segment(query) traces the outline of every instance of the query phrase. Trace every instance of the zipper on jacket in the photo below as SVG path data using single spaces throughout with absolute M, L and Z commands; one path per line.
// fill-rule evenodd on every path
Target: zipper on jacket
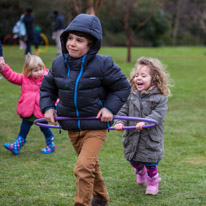
M 140 117 L 143 117 L 142 112 L 143 105 L 142 104 L 142 100 L 138 95 L 138 97 L 140 104 Z M 142 132 L 143 131 L 140 131 L 140 136 Z
M 63 54 L 65 62 L 67 66 L 68 70 L 67 76 L 71 75 L 70 74 L 70 69 L 67 58 L 66 58 L 65 54 Z
M 99 101 L 102 107 L 104 107 L 104 106 L 101 100 L 99 98 Z M 107 126 L 109 129 L 110 126 L 109 122 L 107 122 Z M 105 107 L 105 108 L 111 112 L 108 108 Z M 109 132 L 110 130 L 107 131 Z
M 140 117 L 142 117 L 142 111 L 143 105 L 142 104 L 142 100 L 138 95 L 138 97 L 140 104 Z
M 77 92 L 78 84 L 84 69 L 84 65 L 85 61 L 87 55 L 84 55 L 82 58 L 81 67 L 80 72 L 78 76 L 75 84 L 74 99 L 74 103 L 76 111 L 76 116 L 79 117 L 79 111 L 77 105 Z M 81 130 L 80 124 L 80 120 L 78 120 L 78 129 Z
M 104 106 L 101 100 L 99 98 L 99 103 L 100 103 L 103 108 Z

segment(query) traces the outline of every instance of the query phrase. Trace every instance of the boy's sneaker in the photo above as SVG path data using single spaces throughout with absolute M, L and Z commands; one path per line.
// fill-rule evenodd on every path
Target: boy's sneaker
M 103 198 L 99 196 L 93 196 L 91 203 L 91 206 L 108 206 L 107 202 L 108 204 L 108 201 L 103 200 Z
M 146 194 L 156 195 L 158 194 L 158 190 L 159 182 L 161 182 L 161 179 L 158 174 L 157 175 L 151 178 L 152 177 L 147 176 L 147 183 Z
M 147 180 L 147 170 L 145 166 L 144 166 L 142 170 L 140 171 L 135 170 L 136 177 L 137 181 L 137 184 L 142 185 L 146 184 Z

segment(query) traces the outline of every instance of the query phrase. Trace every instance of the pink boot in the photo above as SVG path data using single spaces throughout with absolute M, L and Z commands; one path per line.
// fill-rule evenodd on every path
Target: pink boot
M 161 183 L 161 179 L 158 174 L 157 175 L 151 178 L 152 177 L 147 176 L 147 183 L 146 194 L 157 195 L 158 193 L 158 186 L 160 181 Z
M 137 184 L 142 185 L 146 184 L 147 180 L 147 170 L 145 166 L 144 166 L 142 170 L 140 171 L 135 171 L 137 182 Z

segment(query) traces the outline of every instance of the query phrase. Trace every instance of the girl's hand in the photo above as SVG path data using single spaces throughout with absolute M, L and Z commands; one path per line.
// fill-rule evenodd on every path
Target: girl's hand
M 5 64 L 4 57 L 1 56 L 0 59 L 0 71 L 3 71 Z
M 108 109 L 104 108 L 102 108 L 98 113 L 96 117 L 97 118 L 99 118 L 101 115 L 101 121 L 104 122 L 108 122 L 113 120 L 113 115 Z
M 122 123 L 118 123 L 114 126 L 115 130 L 122 131 L 123 131 L 124 124 Z
M 144 122 L 140 122 L 136 124 L 136 128 L 138 131 L 139 133 L 142 129 L 142 127 L 146 124 Z
M 44 116 L 46 120 L 46 121 L 50 122 L 55 125 L 56 125 L 56 123 L 54 119 L 55 116 L 56 118 L 56 114 L 55 109 L 48 109 L 48 111 L 47 109 L 44 115 Z

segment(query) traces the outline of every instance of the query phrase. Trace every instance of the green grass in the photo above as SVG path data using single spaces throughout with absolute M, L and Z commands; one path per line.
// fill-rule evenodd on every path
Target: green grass
M 148 196 L 144 194 L 145 190 L 145 186 L 137 186 L 135 178 L 132 168 L 125 159 L 122 150 L 122 132 L 110 131 L 105 144 L 102 149 L 99 156 L 102 173 L 106 183 L 110 196 L 110 206 L 201 206 L 206 205 L 205 189 L 206 181 L 206 148 L 205 112 L 206 104 L 206 49 L 202 47 L 181 47 L 177 48 L 132 48 L 132 63 L 126 63 L 126 48 L 102 48 L 100 53 L 112 56 L 114 60 L 122 69 L 124 73 L 128 76 L 135 63 L 136 59 L 141 56 L 156 57 L 169 67 L 167 67 L 176 85 L 171 88 L 173 96 L 169 98 L 168 110 L 165 122 L 165 151 L 164 156 L 158 167 L 159 174 L 162 178 L 160 185 L 158 196 Z M 10 84 L 4 79 L 0 79 L 0 153 L 0 205 L 5 206 L 72 206 L 75 193 L 75 178 L 73 174 L 73 170 L 77 157 L 68 138 L 66 130 L 59 134 L 59 130 L 52 130 L 55 134 L 55 143 L 57 148 L 56 152 L 50 155 L 44 155 L 39 152 L 45 145 L 43 136 L 37 126 L 33 126 L 27 138 L 27 143 L 23 148 L 18 156 L 13 155 L 2 146 L 6 142 L 12 143 L 15 139 L 18 133 L 21 121 L 16 112 L 16 106 L 20 93 L 20 87 Z M 20 72 L 22 71 L 24 52 L 16 47 L 4 47 L 4 53 L 6 61 L 15 71 Z M 40 56 L 45 63 L 47 68 L 50 68 L 52 60 L 55 56 L 56 51 L 54 47 L 50 47 L 47 53 L 41 53 Z

